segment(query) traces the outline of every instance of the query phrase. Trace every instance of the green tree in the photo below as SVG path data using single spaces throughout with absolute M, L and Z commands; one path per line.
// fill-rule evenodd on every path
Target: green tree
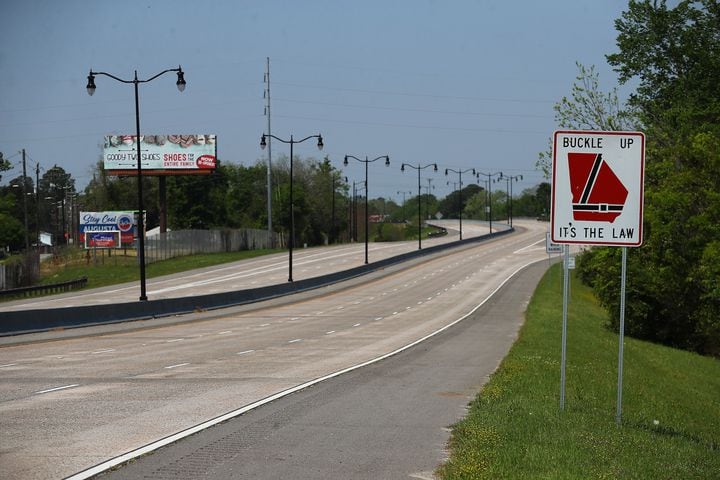
M 522 192 L 520 196 L 513 198 L 513 215 L 517 217 L 531 217 L 545 220 L 549 220 L 550 184 L 546 182 L 542 182 L 534 187 L 526 189 Z
M 4 153 L 0 152 L 0 173 L 12 169 L 12 164 L 9 160 L 5 159 L 3 154 Z M 2 175 L 0 175 L 0 182 L 2 179 Z
M 644 244 L 642 248 L 631 250 L 628 261 L 628 281 L 626 324 L 629 332 L 643 338 L 709 354 L 720 355 L 720 295 L 717 263 L 720 240 L 720 86 L 717 73 L 720 69 L 720 5 L 714 1 L 680 1 L 675 8 L 668 8 L 666 1 L 630 1 L 628 8 L 616 22 L 618 52 L 607 56 L 610 63 L 619 73 L 621 81 L 638 80 L 638 88 L 630 101 L 647 136 L 645 188 Z M 581 274 L 593 284 L 602 302 L 612 313 L 611 322 L 615 327 L 619 300 L 618 249 L 612 251 L 595 249 L 581 264 Z
M 616 88 L 606 93 L 600 89 L 599 75 L 594 66 L 586 67 L 582 63 L 576 62 L 579 71 L 571 91 L 571 98 L 564 97 L 554 105 L 555 120 L 560 129 L 613 131 L 618 130 L 635 130 L 637 126 L 637 120 L 633 110 L 623 105 L 618 96 Z M 539 153 L 539 157 L 535 167 L 543 172 L 546 179 L 550 178 L 552 166 L 552 139 L 548 139 L 548 150 Z
M 198 229 L 221 228 L 227 226 L 227 198 L 228 184 L 225 167 L 219 162 L 218 166 L 214 172 L 208 175 L 189 175 L 168 177 L 167 182 L 168 226 L 172 229 Z
M 443 218 L 458 218 L 460 212 L 465 210 L 468 200 L 476 194 L 480 192 L 482 188 L 475 184 L 472 183 L 462 188 L 462 192 L 455 190 L 448 195 L 438 203 L 438 210 L 443 216 Z
M 24 239 L 25 231 L 23 223 L 12 213 L 16 208 L 16 201 L 15 197 L 11 191 L 12 187 L 5 187 L 0 194 L 0 249 L 9 249 L 14 251 L 24 247 Z

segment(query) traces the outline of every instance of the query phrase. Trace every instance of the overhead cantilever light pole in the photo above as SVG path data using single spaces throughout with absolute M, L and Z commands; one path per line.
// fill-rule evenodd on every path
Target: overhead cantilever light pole
M 174 69 L 167 69 L 145 80 L 138 79 L 137 71 L 135 71 L 133 80 L 125 80 L 111 74 L 104 72 L 95 72 L 91 69 L 87 78 L 88 82 L 86 87 L 89 95 L 92 96 L 96 90 L 95 79 L 95 75 L 101 75 L 109 77 L 119 82 L 134 85 L 136 126 L 137 164 L 138 192 L 138 251 L 140 270 L 141 293 L 139 299 L 141 301 L 147 301 L 146 286 L 145 259 L 145 246 L 144 242 L 145 230 L 143 211 L 142 167 L 141 156 L 140 133 L 139 96 L 139 84 L 150 82 L 168 72 L 177 72 L 177 78 L 176 85 L 180 93 L 184 91 L 186 84 L 181 66 Z
M 404 172 L 406 166 L 413 169 L 417 170 L 418 174 L 418 250 L 422 249 L 421 248 L 421 233 L 422 229 L 421 206 L 421 170 L 432 166 L 436 173 L 438 169 L 436 163 L 433 163 L 422 166 L 419 164 L 416 166 L 410 164 L 402 163 L 401 167 L 401 171 Z
M 451 168 L 445 168 L 445 175 L 447 176 L 449 172 L 458 173 L 459 177 L 459 184 L 458 188 L 459 194 L 459 239 L 462 240 L 462 186 L 463 188 L 462 179 L 462 174 L 465 173 L 470 172 L 475 176 L 476 172 L 474 168 L 463 170 L 455 170 Z
M 369 231 L 369 224 L 368 199 L 369 195 L 368 178 L 368 164 L 381 159 L 385 159 L 385 166 L 390 166 L 389 156 L 386 155 L 377 157 L 371 160 L 366 156 L 364 160 L 351 155 L 345 155 L 343 165 L 348 166 L 348 159 L 353 159 L 365 164 L 365 185 L 366 189 L 365 200 L 365 264 L 368 264 L 368 253 Z
M 304 142 L 312 138 L 317 138 L 317 149 L 322 150 L 324 146 L 321 134 L 308 136 L 300 140 L 294 140 L 294 137 L 291 135 L 289 140 L 283 139 L 271 134 L 262 134 L 260 145 L 263 150 L 267 145 L 267 138 L 272 138 L 286 144 L 290 144 L 290 212 L 291 226 L 289 240 L 288 244 L 289 248 L 289 272 L 288 281 L 293 282 L 292 268 L 293 258 L 294 234 L 295 232 L 294 215 L 293 190 L 293 148 L 294 144 Z

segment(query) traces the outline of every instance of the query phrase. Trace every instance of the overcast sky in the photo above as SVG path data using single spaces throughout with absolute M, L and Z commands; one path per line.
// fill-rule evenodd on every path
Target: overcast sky
M 604 91 L 616 87 L 617 77 L 605 60 L 605 55 L 616 51 L 614 23 L 628 3 L 620 0 L 477 1 L 441 0 L 214 1 L 4 0 L 0 3 L 3 37 L 0 50 L 0 149 L 17 167 L 3 175 L 2 184 L 21 174 L 19 150 L 25 148 L 32 172 L 37 162 L 45 170 L 56 164 L 72 174 L 80 191 L 85 187 L 100 156 L 103 135 L 135 133 L 133 87 L 105 77 L 96 77 L 97 92 L 90 98 L 85 89 L 89 68 L 131 80 L 136 69 L 141 80 L 182 64 L 188 86 L 183 94 L 176 90 L 174 73 L 140 86 L 141 134 L 217 134 L 220 160 L 251 165 L 268 157 L 259 147 L 259 138 L 267 129 L 263 98 L 266 58 L 270 57 L 273 134 L 284 138 L 323 134 L 326 149 L 320 154 L 312 141 L 295 146 L 296 156 L 321 158 L 325 155 L 354 182 L 364 179 L 363 164 L 341 165 L 345 154 L 363 157 L 391 156 L 389 169 L 380 162 L 370 165 L 370 197 L 403 198 L 397 191 L 417 191 L 417 172 L 400 173 L 400 163 L 439 164 L 439 173 L 423 170 L 423 185 L 430 176 L 435 196 L 446 196 L 458 176 L 444 177 L 444 168 L 481 170 L 525 177 L 513 187 L 515 194 L 543 180 L 534 165 L 555 128 L 553 104 L 569 93 L 577 72 L 575 62 L 597 66 Z M 287 145 L 273 143 L 273 158 L 290 153 Z

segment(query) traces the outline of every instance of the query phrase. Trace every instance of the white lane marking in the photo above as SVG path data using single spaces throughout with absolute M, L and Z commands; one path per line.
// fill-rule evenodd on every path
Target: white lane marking
M 12 363 L 8 364 L 0 365 L 0 368 L 11 367 L 11 366 L 15 366 L 18 364 L 16 363 Z
M 333 330 L 331 331 L 329 331 L 325 333 L 325 335 L 329 335 L 334 333 L 337 331 Z
M 417 304 L 417 305 L 421 305 L 423 302 L 422 301 L 418 301 Z
M 243 352 L 238 352 L 237 355 L 244 355 L 255 352 L 255 350 L 250 349 L 252 350 L 241 351 Z
M 48 389 L 35 392 L 34 393 L 35 395 L 53 392 L 56 391 L 72 388 L 79 386 L 79 384 L 69 384 L 71 385 L 67 385 Z
M 340 310 L 344 309 L 344 306 L 340 306 L 336 308 L 338 309 L 336 310 Z
M 187 363 L 182 363 L 169 366 L 163 367 L 166 369 L 172 369 L 184 366 L 189 365 L 189 362 L 185 362 Z
M 541 243 L 546 241 L 545 239 L 541 239 L 537 241 L 520 249 L 513 252 L 513 254 L 523 253 L 524 251 L 529 250 L 538 250 L 538 248 L 531 248 Z
M 432 297 L 427 297 L 426 301 L 427 299 L 427 301 L 432 300 Z
M 299 317 L 293 317 L 289 319 L 291 320 L 289 321 L 293 321 L 298 320 L 301 318 Z
M 378 321 L 379 321 L 383 319 L 385 317 L 377 317 L 373 320 Z
M 166 344 L 167 343 L 172 343 L 181 341 L 185 341 L 184 340 L 183 338 L 180 338 L 178 339 L 167 340 Z
M 258 325 L 261 327 L 266 327 L 271 325 L 269 323 L 265 323 L 265 324 Z
M 397 315 L 398 313 L 396 310 L 395 313 L 394 311 L 392 315 Z
M 218 335 L 223 335 L 228 334 L 233 332 L 231 331 L 221 331 L 223 332 L 219 332 Z
M 99 354 L 112 352 L 117 351 L 114 349 L 103 349 L 105 350 L 100 350 L 92 352 L 91 354 Z
M 362 324 L 359 323 L 357 323 L 352 326 L 354 327 L 358 327 Z
M 289 344 L 300 342 L 303 340 L 299 338 L 297 339 L 295 339 L 288 341 L 288 345 Z

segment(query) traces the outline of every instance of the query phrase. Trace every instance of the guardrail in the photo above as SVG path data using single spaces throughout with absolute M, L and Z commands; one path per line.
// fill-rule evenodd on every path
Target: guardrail
M 412 259 L 436 253 L 444 250 L 481 242 L 511 233 L 514 229 L 510 228 L 506 230 L 458 241 L 431 246 L 349 269 L 317 277 L 279 284 L 242 290 L 186 297 L 130 302 L 119 304 L 110 304 L 0 312 L 0 336 L 46 331 L 59 328 L 71 328 L 179 315 L 252 303 L 319 288 L 338 282 L 350 279 Z
M 55 293 L 65 292 L 77 289 L 83 288 L 87 285 L 88 277 L 83 277 L 79 279 L 59 283 L 16 288 L 0 290 L 0 299 L 19 297 L 26 297 Z

